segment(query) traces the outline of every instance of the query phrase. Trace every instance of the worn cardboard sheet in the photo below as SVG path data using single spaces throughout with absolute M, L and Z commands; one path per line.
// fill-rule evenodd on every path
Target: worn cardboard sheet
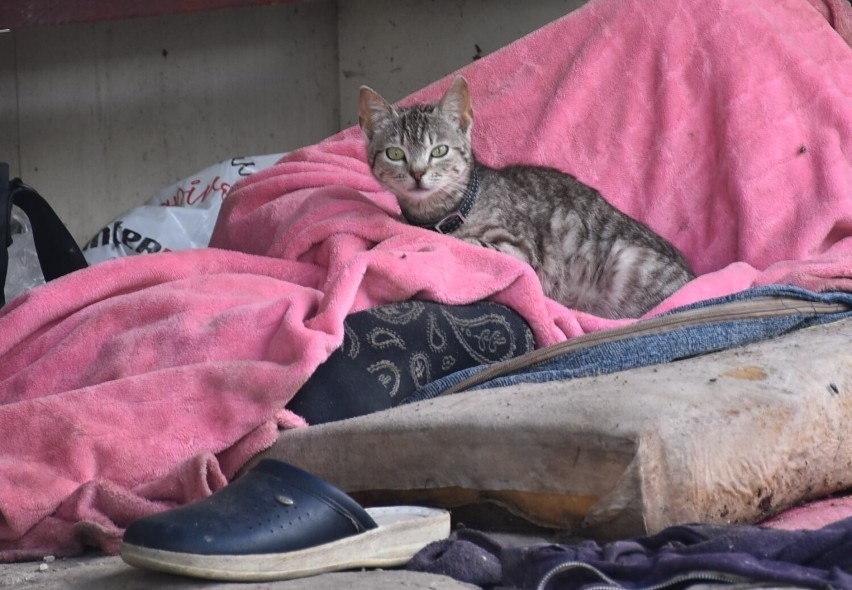
M 341 422 L 283 432 L 275 446 L 262 455 L 290 461 L 372 502 L 422 502 L 450 507 L 493 502 L 535 524 L 568 530 L 575 535 L 606 539 L 656 532 L 670 525 L 689 522 L 754 523 L 802 501 L 852 487 L 852 348 L 852 320 L 844 320 L 746 347 L 667 364 L 589 378 L 462 393 Z

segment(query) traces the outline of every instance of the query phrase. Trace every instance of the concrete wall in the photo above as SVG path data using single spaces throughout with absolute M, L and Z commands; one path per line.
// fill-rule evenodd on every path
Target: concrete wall
M 13 175 L 18 169 L 18 131 L 15 56 L 14 50 L 15 40 L 12 33 L 0 34 L 0 161 L 9 162 Z
M 0 125 L 0 158 L 13 160 L 13 171 L 48 197 L 80 243 L 112 218 L 149 197 L 157 190 L 215 162 L 236 155 L 249 155 L 287 150 L 325 137 L 338 126 L 336 16 L 334 0 L 304 4 L 234 9 L 169 17 L 24 29 L 0 36 L 0 98 L 4 103 Z M 7 80 L 15 81 L 12 112 L 7 115 Z M 5 137 L 15 137 L 12 147 Z
M 19 175 L 51 201 L 80 243 L 85 241 L 104 224 L 160 189 L 206 166 L 233 156 L 281 152 L 317 141 L 356 121 L 358 86 L 367 83 L 394 100 L 547 23 L 582 3 L 577 0 L 317 0 L 308 3 L 252 7 L 169 17 L 24 29 L 0 35 L 0 160 L 10 162 L 13 176 Z
M 582 5 L 584 0 L 341 0 L 339 4 L 340 106 L 342 128 L 357 123 L 357 96 L 360 85 L 367 84 L 393 102 L 471 62 L 476 58 L 490 53 Z

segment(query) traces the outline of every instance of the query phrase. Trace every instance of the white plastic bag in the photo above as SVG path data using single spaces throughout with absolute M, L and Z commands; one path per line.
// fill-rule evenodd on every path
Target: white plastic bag
M 207 246 L 213 230 L 222 202 L 233 184 L 242 178 L 271 165 L 281 158 L 283 154 L 232 158 L 209 167 L 162 190 L 144 204 L 125 213 L 97 232 L 83 248 L 85 257 L 90 265 L 117 257 L 165 251 L 174 251 Z
M 18 207 L 12 206 L 11 231 L 12 243 L 7 250 L 8 254 L 8 267 L 4 290 L 6 302 L 10 302 L 21 294 L 45 282 L 35 247 L 32 230 L 28 217 Z

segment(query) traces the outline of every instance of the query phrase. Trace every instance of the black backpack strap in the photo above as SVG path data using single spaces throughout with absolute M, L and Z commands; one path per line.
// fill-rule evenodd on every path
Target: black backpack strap
M 68 230 L 46 200 L 36 191 L 17 178 L 9 181 L 8 164 L 0 163 L 0 231 L 0 244 L 2 251 L 0 255 L 0 277 L 4 286 L 8 267 L 8 247 L 12 244 L 11 227 L 11 208 L 12 204 L 20 208 L 27 216 L 31 224 L 36 251 L 45 280 L 49 281 L 88 266 L 84 255 Z M 5 295 L 0 292 L 0 304 L 5 303 Z
M 88 266 L 85 257 L 73 237 L 46 200 L 39 193 L 16 178 L 10 182 L 12 202 L 24 212 L 30 220 L 36 250 L 45 280 L 49 281 Z

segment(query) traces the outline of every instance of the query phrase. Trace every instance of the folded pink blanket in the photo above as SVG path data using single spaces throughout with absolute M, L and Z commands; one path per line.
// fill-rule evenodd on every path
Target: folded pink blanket
M 74 554 L 91 545 L 115 553 L 124 527 L 136 517 L 202 497 L 222 486 L 252 455 L 274 443 L 278 429 L 304 423 L 282 408 L 317 366 L 342 342 L 342 318 L 354 311 L 412 297 L 461 304 L 488 298 L 511 306 L 529 321 L 541 345 L 621 324 L 569 310 L 544 297 L 532 269 L 509 257 L 399 222 L 397 204 L 369 175 L 358 130 L 351 128 L 315 146 L 305 148 L 235 187 L 225 203 L 210 249 L 116 260 L 70 275 L 31 292 L 4 308 L 0 321 L 0 560 Z M 615 206 L 643 221 L 679 246 L 700 275 L 650 313 L 776 281 L 817 289 L 852 289 L 852 50 L 825 17 L 850 23 L 842 1 L 821 12 L 808 0 L 685 0 L 674 3 L 633 0 L 594 0 L 580 10 L 463 69 L 472 89 L 476 114 L 473 145 L 485 164 L 528 162 L 556 166 L 598 188 Z M 445 78 L 408 100 L 435 100 L 450 82 Z

